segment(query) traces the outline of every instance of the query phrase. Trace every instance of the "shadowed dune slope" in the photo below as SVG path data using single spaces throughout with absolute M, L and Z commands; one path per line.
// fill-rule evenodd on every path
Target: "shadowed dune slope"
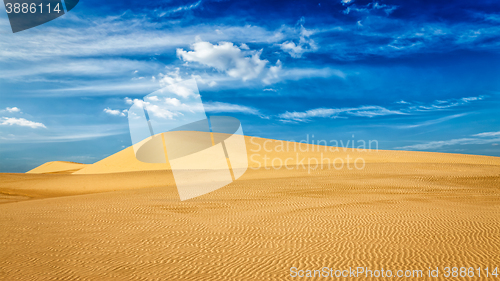
M 167 163 L 145 163 L 137 160 L 135 156 L 133 147 L 129 147 L 104 159 L 77 171 L 73 174 L 98 174 L 115 173 L 132 172 L 143 171 L 166 170 L 170 170 L 170 166 L 167 161 Z
M 174 180 L 170 170 L 146 171 L 89 175 L 53 174 L 26 174 L 4 173 L 0 174 L 0 194 L 4 195 L 7 200 L 9 196 L 13 199 L 18 198 L 15 196 L 22 196 L 21 199 L 52 197 L 104 192 L 163 186 L 175 186 Z

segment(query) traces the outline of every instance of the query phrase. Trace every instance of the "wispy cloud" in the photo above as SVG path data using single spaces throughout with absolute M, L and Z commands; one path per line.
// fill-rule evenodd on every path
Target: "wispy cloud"
M 102 59 L 88 58 L 84 60 L 77 59 L 63 60 L 55 59 L 50 62 L 40 64 L 36 64 L 21 62 L 11 67 L 0 70 L 1 79 L 17 80 L 29 77 L 39 77 L 49 75 L 58 75 L 83 77 L 110 76 L 124 75 L 134 69 L 140 69 L 146 71 L 151 69 L 158 68 L 159 63 L 148 61 L 140 61 L 129 59 L 112 59 Z
M 328 118 L 336 118 L 344 116 L 370 117 L 393 115 L 405 115 L 412 114 L 416 112 L 427 112 L 443 110 L 454 107 L 468 104 L 474 101 L 478 101 L 484 99 L 484 95 L 479 97 L 468 97 L 459 99 L 441 100 L 436 101 L 428 105 L 411 105 L 412 103 L 401 101 L 396 103 L 401 105 L 399 108 L 389 109 L 385 107 L 374 105 L 346 108 L 318 108 L 309 110 L 302 112 L 287 112 L 277 115 L 281 122 L 309 122 L 313 118 L 317 117 Z M 466 115 L 467 114 L 457 114 L 433 120 L 430 120 L 419 124 L 396 126 L 398 128 L 405 129 L 431 125 L 443 122 Z
M 467 113 L 464 113 L 460 114 L 456 114 L 432 120 L 430 120 L 423 122 L 415 124 L 401 125 L 397 126 L 393 126 L 394 128 L 403 129 L 410 129 L 420 127 L 428 126 L 437 124 L 451 120 L 457 118 L 462 117 L 467 115 Z
M 158 84 L 153 82 L 140 80 L 141 81 L 130 81 L 126 82 L 120 81 L 109 81 L 86 83 L 88 82 L 82 82 L 83 85 L 77 85 L 52 89 L 37 89 L 25 92 L 42 94 L 45 96 L 75 96 L 83 96 L 106 95 L 142 94 L 145 92 L 153 92 L 159 88 Z
M 460 138 L 458 139 L 454 139 L 442 141 L 433 141 L 425 143 L 419 144 L 400 147 L 396 147 L 395 149 L 404 150 L 431 150 L 440 148 L 445 146 L 460 145 L 483 144 L 487 144 L 499 142 L 500 138 L 491 138 L 487 139 L 479 138 Z
M 159 17 L 164 17 L 165 15 L 169 15 L 184 11 L 189 11 L 199 7 L 202 2 L 201 0 L 198 1 L 193 3 L 189 5 L 180 6 L 169 10 L 163 11 L 157 11 Z
M 65 126 L 52 126 L 43 131 L 35 130 L 26 131 L 21 133 L 19 132 L 15 134 L 4 134 L 0 136 L 0 142 L 5 143 L 47 143 L 70 142 L 89 140 L 105 137 L 126 134 L 128 133 L 128 127 L 124 124 L 103 124 L 101 125 Z
M 448 140 L 440 141 L 432 141 L 424 143 L 406 146 L 401 147 L 397 147 L 394 149 L 409 150 L 431 150 L 440 148 L 445 146 L 460 145 L 483 144 L 490 144 L 497 145 L 496 143 L 500 141 L 500 131 L 496 132 L 486 132 L 475 134 L 465 138 L 460 138 Z
M 265 92 L 277 92 L 277 90 L 272 88 L 266 88 L 262 90 Z
M 240 42 L 273 42 L 274 32 L 262 27 L 253 25 L 249 26 L 239 26 L 206 24 L 179 26 L 177 21 L 164 21 L 160 23 L 142 14 L 135 14 L 125 13 L 117 16 L 101 17 L 78 17 L 72 14 L 65 18 L 68 26 L 78 25 L 78 32 L 69 27 L 53 27 L 39 26 L 40 33 L 32 34 L 25 34 L 19 33 L 13 41 L 0 41 L 0 61 L 10 61 L 14 60 L 29 61 L 50 60 L 58 57 L 70 58 L 93 58 L 106 55 L 112 57 L 135 54 L 150 54 L 170 52 L 181 46 L 185 46 L 195 42 L 195 35 L 199 35 L 206 40 L 216 42 L 233 40 Z M 51 41 L 47 43 L 47 38 L 50 34 Z
M 355 1 L 349 1 L 341 0 L 341 2 L 346 8 L 343 13 L 348 14 L 352 11 L 362 13 L 366 13 L 375 12 L 379 10 L 385 12 L 386 16 L 390 14 L 398 8 L 398 6 L 394 5 L 381 4 L 377 2 L 369 3 L 365 5 L 357 5 L 352 3 Z
M 431 104 L 427 105 L 416 105 L 410 106 L 409 105 L 408 110 L 413 111 L 430 111 L 441 110 L 459 106 L 465 105 L 475 101 L 480 101 L 486 98 L 485 96 L 479 96 L 477 97 L 466 97 L 458 99 L 439 100 L 435 101 Z
M 124 100 L 127 105 L 136 104 L 143 106 L 154 115 L 161 118 L 169 118 L 174 117 L 173 113 L 167 107 L 174 106 L 176 110 L 185 112 L 190 111 L 204 111 L 212 113 L 240 113 L 265 117 L 259 110 L 252 107 L 236 104 L 220 102 L 205 102 L 201 108 L 199 105 L 185 104 L 176 98 L 167 98 L 163 100 L 158 99 L 155 95 L 145 101 L 138 99 L 131 99 L 127 97 Z M 148 101 L 153 101 L 156 103 L 152 104 Z M 117 109 L 116 113 L 121 113 Z
M 42 123 L 32 121 L 22 118 L 2 117 L 0 119 L 0 126 L 14 126 L 29 127 L 34 129 L 39 128 L 46 128 L 46 126 Z
M 310 110 L 303 112 L 286 112 L 277 116 L 283 122 L 308 122 L 312 118 L 316 117 L 331 118 L 337 118 L 343 115 L 348 115 L 362 117 L 370 117 L 390 115 L 401 114 L 407 114 L 397 110 L 392 110 L 379 106 L 360 106 L 362 107 L 348 108 L 319 108 Z
M 500 136 L 500 131 L 496 132 L 486 132 L 473 135 L 473 136 L 478 137 L 491 137 Z

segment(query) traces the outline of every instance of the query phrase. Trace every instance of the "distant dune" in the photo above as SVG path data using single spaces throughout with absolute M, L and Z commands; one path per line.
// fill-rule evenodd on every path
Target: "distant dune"
M 87 165 L 85 164 L 77 163 L 73 162 L 61 161 L 54 161 L 52 162 L 48 162 L 27 172 L 29 174 L 49 174 L 51 173 L 56 174 L 54 173 L 63 174 L 70 174 L 75 172 L 85 167 Z
M 305 269 L 368 267 L 374 269 L 409 270 L 440 267 L 441 273 L 446 266 L 494 268 L 500 265 L 500 157 L 404 151 L 368 151 L 311 145 L 249 137 L 245 137 L 250 167 L 240 179 L 211 193 L 186 201 L 180 201 L 169 164 L 149 164 L 138 161 L 131 146 L 92 165 L 58 161 L 47 163 L 24 174 L 0 174 L 0 276 L 2 280 L 290 280 L 290 267 Z M 307 278 L 312 281 L 328 278 Z M 442 276 L 436 280 L 448 280 Z M 366 280 L 360 277 L 350 280 Z
M 276 140 L 245 136 L 248 153 L 250 167 L 270 167 L 284 165 L 286 158 L 289 166 L 300 164 L 300 159 L 305 159 L 305 166 L 308 158 L 317 159 L 319 163 L 324 158 L 324 166 L 328 163 L 326 159 L 334 160 L 338 158 L 346 161 L 348 157 L 353 159 L 363 158 L 365 163 L 434 163 L 500 165 L 500 158 L 496 157 L 456 154 L 425 152 L 381 150 L 374 148 L 362 150 L 355 147 L 333 147 Z M 129 147 L 93 164 L 87 165 L 78 163 L 61 161 L 48 162 L 28 172 L 36 174 L 52 174 L 56 173 L 67 174 L 102 174 L 144 171 L 169 170 L 170 166 L 168 162 L 164 164 L 153 164 L 141 162 L 135 158 L 133 147 Z M 267 162 L 263 157 L 268 157 Z M 276 159 L 273 164 L 272 159 Z

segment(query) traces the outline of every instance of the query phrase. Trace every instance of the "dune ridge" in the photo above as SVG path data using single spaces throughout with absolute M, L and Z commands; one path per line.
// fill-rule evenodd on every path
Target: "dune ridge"
M 440 164 L 444 163 L 488 165 L 500 165 L 500 157 L 428 152 L 422 152 L 369 149 L 363 150 L 346 147 L 334 147 L 275 140 L 249 136 L 245 136 L 245 142 L 247 147 L 249 167 L 253 168 L 260 167 L 274 167 L 288 159 L 287 165 L 303 165 L 300 160 L 317 159 L 319 165 L 324 158 L 324 165 L 328 164 L 327 159 L 332 163 L 336 158 L 345 160 L 349 157 L 353 159 L 363 158 L 365 163 L 419 163 Z M 168 158 L 166 163 L 145 163 L 136 159 L 133 147 L 128 147 L 104 159 L 90 165 L 62 161 L 48 162 L 28 172 L 40 174 L 62 172 L 70 174 L 98 174 L 132 172 L 142 171 L 169 170 Z M 265 155 L 272 159 L 280 159 L 281 162 L 264 161 Z M 173 137 L 173 133 L 166 133 L 166 138 Z

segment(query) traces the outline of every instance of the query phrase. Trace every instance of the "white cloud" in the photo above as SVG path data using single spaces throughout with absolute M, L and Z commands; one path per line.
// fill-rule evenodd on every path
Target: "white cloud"
M 0 113 L 22 113 L 20 109 L 17 107 L 6 107 L 5 109 L 1 110 L 0 109 Z
M 276 81 L 279 79 L 281 72 L 282 68 L 282 64 L 280 60 L 278 60 L 275 66 L 271 66 L 268 71 L 266 76 L 263 80 L 264 83 L 266 84 L 270 84 L 274 81 Z
M 195 96 L 199 95 L 197 94 L 190 88 L 185 86 L 180 83 L 176 84 L 174 84 L 166 86 L 168 89 L 169 90 L 175 94 L 183 98 L 187 98 L 191 96 Z
M 167 74 L 160 73 L 159 76 L 161 78 L 159 82 L 161 87 L 165 87 L 166 86 L 175 84 L 183 81 L 182 77 L 180 75 L 180 70 L 179 68 L 175 68 L 175 69 L 176 70 L 167 72 Z
M 243 81 L 258 78 L 262 72 L 263 72 L 268 61 L 260 59 L 261 51 L 249 50 L 243 50 L 236 46 L 230 42 L 221 42 L 215 46 L 209 42 L 199 41 L 192 45 L 193 51 L 185 51 L 182 49 L 177 49 L 177 54 L 180 59 L 189 62 L 196 62 L 217 69 L 218 71 L 222 71 L 234 78 L 242 79 Z
M 159 106 L 155 104 L 151 105 L 153 104 L 146 103 L 146 109 L 148 112 L 148 113 L 153 115 L 154 116 L 165 119 L 171 119 L 180 114 L 177 112 L 173 112 L 161 106 Z
M 150 96 L 145 99 L 148 99 L 150 101 L 154 101 L 155 102 L 159 101 L 159 98 L 156 96 Z
M 174 112 L 168 109 L 164 106 L 159 105 L 160 99 L 155 104 L 139 99 L 131 99 L 127 97 L 124 100 L 127 105 L 135 104 L 146 109 L 148 113 L 159 118 L 166 119 L 172 119 L 180 114 L 180 112 Z M 186 110 L 187 105 L 181 103 L 178 99 L 174 98 L 166 98 L 165 105 L 176 106 L 178 110 Z M 197 110 L 194 108 L 190 108 L 187 110 Z
M 281 49 L 284 51 L 289 53 L 292 57 L 296 58 L 300 58 L 305 51 L 300 45 L 296 45 L 294 42 L 288 41 L 281 44 L 280 45 Z
M 108 114 L 110 115 L 117 116 L 122 116 L 122 117 L 126 116 L 125 114 L 126 110 L 122 110 L 124 111 L 110 109 L 109 107 L 108 107 L 103 110 L 103 111 Z
M 181 104 L 180 100 L 179 100 L 176 98 L 166 98 L 165 101 L 167 104 L 175 106 L 180 106 Z
M 18 108 L 16 107 L 7 107 L 5 110 L 10 113 L 18 113 L 22 111 Z
M 166 74 L 159 73 L 159 75 L 161 78 L 159 82 L 161 87 L 165 87 L 172 92 L 177 95 L 184 98 L 198 95 L 191 88 L 183 86 L 181 83 L 184 79 L 181 77 L 179 68 L 175 68 L 175 71 L 171 71 Z M 196 78 L 201 77 L 197 75 L 193 75 L 190 77 Z
M 307 30 L 303 25 L 306 20 L 302 17 L 297 23 L 295 29 L 291 30 L 288 30 L 288 33 L 291 33 L 294 39 L 286 41 L 280 44 L 278 44 L 283 51 L 288 53 L 294 58 L 301 58 L 304 53 L 308 52 L 312 52 L 317 51 L 318 47 L 313 39 L 309 38 L 315 32 L 311 30 Z M 285 28 L 282 28 L 283 32 Z
M 131 99 L 127 97 L 124 98 L 125 103 L 130 105 L 134 103 L 135 102 Z
M 23 118 L 15 118 L 3 117 L 1 118 L 0 119 L 0 125 L 5 126 L 18 126 L 34 128 L 47 128 L 44 124 L 27 120 Z

